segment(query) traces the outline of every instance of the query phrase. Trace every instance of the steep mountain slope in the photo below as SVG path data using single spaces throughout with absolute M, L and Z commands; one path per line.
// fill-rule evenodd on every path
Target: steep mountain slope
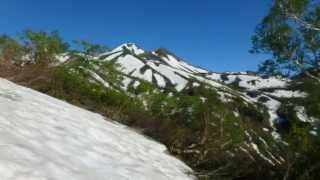
M 110 51 L 94 57 L 75 58 L 71 57 L 66 61 L 61 61 L 68 72 L 60 81 L 70 81 L 69 76 L 74 77 L 81 83 L 87 81 L 89 89 L 93 89 L 93 93 L 102 91 L 99 89 L 113 90 L 127 95 L 138 104 L 133 106 L 142 106 L 143 111 L 154 114 L 157 118 L 153 120 L 148 120 L 149 116 L 145 117 L 145 121 L 172 123 L 180 122 L 174 127 L 172 138 L 183 138 L 177 141 L 169 141 L 158 135 L 157 131 L 145 125 L 131 115 L 131 111 L 141 111 L 140 109 L 134 110 L 129 109 L 129 120 L 120 120 L 132 124 L 137 124 L 137 128 L 142 128 L 146 133 L 165 143 L 169 147 L 171 152 L 188 160 L 190 165 L 197 168 L 203 166 L 211 166 L 206 164 L 216 160 L 212 157 L 221 153 L 220 157 L 234 159 L 234 164 L 247 158 L 248 165 L 252 162 L 260 164 L 259 166 L 272 169 L 283 168 L 286 164 L 283 153 L 278 143 L 282 140 L 274 124 L 279 118 L 277 112 L 281 105 L 280 98 L 289 98 L 290 93 L 297 97 L 303 97 L 304 93 L 297 91 L 290 91 L 289 86 L 289 80 L 276 77 L 263 78 L 253 74 L 241 73 L 215 73 L 190 65 L 164 49 L 148 52 L 139 48 L 134 44 L 124 44 Z M 187 128 L 185 135 L 179 135 L 179 130 Z M 196 136 L 190 137 L 186 133 L 193 130 Z M 116 65 L 115 69 L 108 69 L 110 63 Z M 127 106 L 124 102 L 120 109 Z M 117 74 L 120 78 L 112 78 Z M 216 150 L 217 145 L 220 149 Z
M 181 162 L 167 154 L 164 146 L 146 138 L 123 125 L 106 120 L 100 115 L 81 109 L 61 101 L 35 91 L 14 84 L 4 79 L 0 79 L 0 143 L 1 147 L 0 152 L 0 179 L 9 180 L 24 180 L 28 179 L 37 180 L 54 179 L 58 180 L 65 179 L 71 180 L 106 179 L 179 179 L 184 180 L 193 178 L 185 174 L 192 171 L 188 167 Z
M 262 77 L 256 74 L 247 72 L 235 73 L 231 72 L 221 73 L 211 72 L 191 65 L 164 49 L 160 49 L 153 51 L 146 51 L 129 42 L 105 53 L 79 53 L 69 52 L 56 56 L 58 61 L 52 64 L 38 65 L 30 59 L 31 63 L 22 68 L 17 68 L 18 75 L 12 74 L 10 78 L 27 86 L 71 103 L 102 114 L 136 129 L 162 143 L 166 145 L 171 154 L 180 158 L 194 170 L 194 174 L 200 177 L 219 179 L 231 179 L 235 178 L 244 179 L 283 179 L 284 171 L 290 171 L 293 162 L 300 160 L 304 163 L 309 164 L 307 152 L 311 152 L 312 156 L 317 156 L 317 151 L 312 148 L 317 142 L 319 131 L 319 113 L 316 107 L 320 94 L 313 90 L 314 85 L 305 90 L 299 79 L 287 79 L 279 77 Z M 297 172 L 301 166 L 297 164 Z M 21 64 L 28 64 L 24 60 Z
M 204 77 L 201 76 L 202 73 L 207 73 L 207 71 L 200 68 L 197 68 L 188 64 L 183 61 L 178 59 L 173 55 L 163 49 L 160 49 L 156 51 L 150 52 L 145 51 L 139 48 L 134 44 L 129 43 L 120 46 L 111 51 L 112 52 L 105 53 L 99 56 L 99 59 L 102 59 L 106 61 L 114 61 L 120 64 L 122 68 L 122 72 L 127 75 L 133 77 L 142 79 L 151 82 L 155 83 L 158 87 L 174 87 L 178 92 L 188 87 L 197 86 L 197 83 L 191 83 L 198 81 L 208 81 L 208 83 L 214 86 L 221 86 L 221 85 Z
M 130 88 L 137 88 L 143 80 L 151 83 L 162 89 L 171 89 L 179 92 L 186 91 L 203 84 L 217 91 L 220 95 L 222 100 L 227 101 L 233 97 L 238 96 L 249 103 L 260 103 L 264 105 L 268 108 L 270 119 L 270 126 L 273 127 L 275 122 L 280 119 L 277 112 L 281 104 L 281 99 L 284 100 L 288 98 L 301 98 L 306 96 L 306 94 L 297 90 L 290 89 L 290 80 L 278 77 L 261 77 L 252 73 L 218 73 L 210 72 L 201 68 L 195 67 L 185 62 L 166 50 L 160 49 L 149 52 L 138 47 L 132 43 L 120 45 L 120 46 L 108 52 L 92 58 L 102 62 L 107 61 L 114 62 L 120 65 L 119 69 L 123 74 L 123 79 L 121 89 L 126 90 Z M 105 73 L 99 70 L 99 65 L 94 65 L 91 69 L 91 73 L 94 77 L 93 78 L 107 85 L 108 78 L 104 79 L 98 76 Z

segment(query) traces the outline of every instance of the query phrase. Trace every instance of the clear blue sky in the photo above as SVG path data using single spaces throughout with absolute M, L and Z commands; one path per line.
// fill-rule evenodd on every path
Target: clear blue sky
M 159 47 L 165 47 L 184 59 L 193 64 L 201 66 L 214 71 L 233 71 L 256 70 L 257 64 L 266 57 L 248 54 L 251 45 L 250 38 L 256 25 L 267 12 L 270 2 L 262 0 L 159 0 L 46 0 L 1 0 L 0 15 L 1 33 L 13 35 L 22 30 L 28 28 L 47 31 L 58 30 L 63 38 L 68 41 L 80 39 L 103 44 L 113 47 L 125 42 L 134 42 L 143 48 L 150 50 Z

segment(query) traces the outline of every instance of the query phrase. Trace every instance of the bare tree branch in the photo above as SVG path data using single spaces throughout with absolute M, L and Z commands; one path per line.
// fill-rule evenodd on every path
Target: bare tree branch
M 320 31 L 320 27 L 316 25 L 309 23 L 297 15 L 293 13 L 289 12 L 285 5 L 283 3 L 279 3 L 280 8 L 284 11 L 284 15 L 298 24 L 306 28 L 307 29 L 316 31 Z
M 309 77 L 315 80 L 319 83 L 320 83 L 320 78 L 316 76 L 315 76 L 312 74 L 307 70 L 306 71 L 304 65 L 299 62 L 298 60 L 295 60 L 293 61 L 294 63 L 295 64 Z
M 298 25 L 299 24 L 305 28 L 310 30 L 319 31 L 320 33 L 320 27 L 317 26 L 313 24 L 309 23 L 304 20 L 300 18 L 296 15 L 291 13 L 286 12 L 286 16 L 291 19 L 295 21 Z

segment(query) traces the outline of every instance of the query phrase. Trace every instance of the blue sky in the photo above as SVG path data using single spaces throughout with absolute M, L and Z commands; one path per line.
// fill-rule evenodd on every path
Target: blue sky
M 1 33 L 13 35 L 22 30 L 28 28 L 47 31 L 58 30 L 63 38 L 68 41 L 80 39 L 103 44 L 113 47 L 126 42 L 133 42 L 148 50 L 160 47 L 167 48 L 178 56 L 193 64 L 215 71 L 236 71 L 255 70 L 257 66 L 265 57 L 260 55 L 253 55 L 247 52 L 251 46 L 250 38 L 254 31 L 255 27 L 267 12 L 270 4 L 268 1 L 248 0 L 134 0 L 64 0 L 1 0 L 0 15 Z

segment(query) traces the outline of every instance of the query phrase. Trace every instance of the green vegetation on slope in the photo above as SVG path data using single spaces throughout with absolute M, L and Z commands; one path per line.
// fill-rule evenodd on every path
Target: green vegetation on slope
M 179 92 L 172 89 L 162 89 L 146 81 L 139 80 L 140 84 L 136 88 L 132 85 L 126 90 L 122 88 L 122 80 L 125 76 L 118 70 L 119 66 L 116 62 L 93 59 L 92 56 L 102 50 L 100 46 L 82 43 L 84 49 L 67 51 L 67 46 L 57 34 L 38 32 L 31 32 L 36 37 L 45 37 L 32 42 L 31 37 L 26 36 L 28 43 L 20 42 L 8 37 L 3 36 L 0 40 L 1 57 L 0 68 L 9 67 L 15 70 L 15 73 L 8 73 L 8 77 L 30 87 L 71 103 L 102 114 L 136 129 L 146 135 L 164 143 L 172 154 L 180 158 L 195 170 L 195 174 L 201 179 L 282 179 L 286 177 L 290 179 L 313 179 L 318 177 L 319 143 L 317 136 L 313 136 L 309 133 L 310 125 L 302 123 L 296 119 L 296 114 L 292 114 L 292 104 L 298 104 L 305 107 L 308 113 L 315 117 L 319 117 L 319 95 L 318 86 L 313 83 L 303 83 L 303 87 L 310 95 L 305 99 L 293 99 L 284 103 L 280 113 L 284 119 L 290 119 L 291 125 L 282 134 L 288 145 L 275 141 L 270 132 L 264 131 L 263 128 L 270 128 L 267 122 L 269 118 L 265 108 L 258 103 L 249 103 L 243 100 L 240 96 L 234 95 L 230 101 L 223 101 L 216 88 L 210 88 L 206 83 L 200 83 L 201 86 Z M 23 67 L 19 65 L 25 63 L 22 57 L 31 51 L 25 51 L 32 43 L 33 51 L 40 54 L 33 57 L 35 61 Z M 72 57 L 66 62 L 52 67 L 56 53 L 68 53 Z M 108 86 L 94 78 L 92 73 L 96 73 L 105 80 Z M 50 47 L 51 51 L 45 51 L 46 47 Z M 237 84 L 229 86 L 236 88 Z M 36 59 L 45 56 L 44 58 Z

